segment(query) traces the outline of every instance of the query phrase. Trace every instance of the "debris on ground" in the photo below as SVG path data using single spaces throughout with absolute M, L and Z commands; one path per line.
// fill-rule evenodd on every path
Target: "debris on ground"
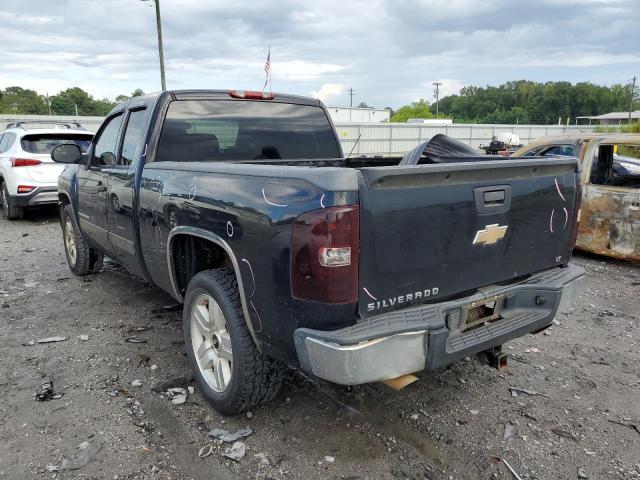
M 54 337 L 49 337 L 41 339 L 36 341 L 36 343 L 40 344 L 51 343 L 67 341 L 69 337 L 65 336 L 52 336 Z
M 628 427 L 633 429 L 638 433 L 640 434 L 640 426 L 637 424 L 632 423 L 625 421 L 620 421 L 609 419 L 608 422 Z
M 53 388 L 53 384 L 51 379 L 47 377 L 44 377 L 41 382 L 40 388 L 36 390 L 35 395 L 35 400 L 38 401 L 48 401 L 48 400 L 60 398 L 63 394 L 55 394 Z
M 255 454 L 254 456 L 258 461 L 261 465 L 270 465 L 271 463 L 266 453 L 262 452 Z
M 224 456 L 238 462 L 244 458 L 246 451 L 246 444 L 240 441 L 235 441 L 230 448 L 225 449 L 223 456 Z
M 131 382 L 131 386 L 138 387 L 140 387 L 142 385 L 142 381 L 139 379 L 135 379 Z
M 167 389 L 166 394 L 169 399 L 170 399 L 172 404 L 177 405 L 184 404 L 187 399 L 187 390 L 183 388 L 179 387 L 174 387 L 176 388 L 171 388 Z
M 64 451 L 60 465 L 52 465 L 50 464 L 45 467 L 47 471 L 52 472 L 68 470 L 77 470 L 87 465 L 102 448 L 102 444 L 98 442 L 93 442 L 85 441 L 74 447 L 67 447 Z
M 126 337 L 126 342 L 131 343 L 138 344 L 147 343 L 147 340 L 143 338 L 137 337 L 128 337 L 127 339 Z
M 80 336 L 79 334 L 77 338 L 81 341 L 87 341 L 89 340 L 89 336 L 85 334 L 81 334 Z
M 503 438 L 502 437 L 503 442 L 508 440 L 513 437 L 514 433 L 514 426 L 510 423 L 506 423 L 504 427 Z
M 567 428 L 562 427 L 558 426 L 559 427 L 554 427 L 550 429 L 553 433 L 561 437 L 572 440 L 577 442 L 579 441 L 579 437 L 577 435 Z
M 228 443 L 234 442 L 241 438 L 247 437 L 253 434 L 254 430 L 249 427 L 245 427 L 234 432 L 230 432 L 222 429 L 214 429 L 208 432 L 208 435 L 212 437 Z
M 577 474 L 578 479 L 588 479 L 588 476 L 584 470 L 585 469 L 579 468 L 578 467 Z
M 198 454 L 199 458 L 204 458 L 210 455 L 213 451 L 213 446 L 211 444 L 203 446 L 199 449 Z
M 171 305 L 167 305 L 159 308 L 155 308 L 151 309 L 151 313 L 154 314 L 161 314 L 169 312 L 179 311 L 183 308 L 181 304 L 173 304 Z
M 511 466 L 505 459 L 501 459 L 504 464 L 509 470 L 516 480 L 522 480 L 522 479 Z
M 550 395 L 542 393 L 532 390 L 515 387 L 509 387 L 509 391 L 510 389 L 512 397 L 517 397 L 521 394 L 525 394 L 531 396 L 541 396 L 549 398 L 551 398 Z
M 172 388 L 180 387 L 183 388 L 187 388 L 193 377 L 190 373 L 182 376 L 176 377 L 158 382 L 152 387 L 152 391 L 156 393 L 163 393 Z
M 324 458 L 324 462 L 329 463 L 334 463 L 335 461 L 335 457 L 331 456 L 325 456 Z

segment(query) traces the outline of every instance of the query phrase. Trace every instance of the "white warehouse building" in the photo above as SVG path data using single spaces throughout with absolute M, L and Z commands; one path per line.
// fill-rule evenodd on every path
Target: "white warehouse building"
M 333 107 L 326 107 L 329 113 L 331 118 L 334 123 L 372 123 L 389 122 L 391 111 L 387 109 L 365 108 Z

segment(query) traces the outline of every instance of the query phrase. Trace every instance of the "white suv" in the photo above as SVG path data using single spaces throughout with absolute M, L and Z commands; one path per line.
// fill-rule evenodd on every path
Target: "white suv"
M 53 162 L 50 156 L 53 147 L 63 143 L 76 143 L 83 152 L 87 150 L 93 135 L 76 123 L 62 123 L 53 128 L 25 128 L 25 124 L 39 122 L 19 122 L 7 125 L 7 129 L 0 135 L 0 200 L 4 214 L 8 220 L 21 219 L 26 207 L 58 203 L 57 180 L 65 165 Z

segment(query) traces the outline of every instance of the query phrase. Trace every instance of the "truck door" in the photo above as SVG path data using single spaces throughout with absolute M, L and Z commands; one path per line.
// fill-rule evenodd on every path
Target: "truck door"
M 109 177 L 107 185 L 107 205 L 108 237 L 111 250 L 116 258 L 131 272 L 141 275 L 140 264 L 136 255 L 135 232 L 137 225 L 134 221 L 136 204 L 135 199 L 135 187 L 136 173 L 141 157 L 145 153 L 144 142 L 148 117 L 148 111 L 145 104 L 139 104 L 130 107 L 123 136 L 122 147 L 117 157 L 115 166 L 109 170 Z
M 106 253 L 110 253 L 107 232 L 107 184 L 109 175 L 108 170 L 114 166 L 116 159 L 116 154 L 119 134 L 124 114 L 120 113 L 108 119 L 103 125 L 95 138 L 93 148 L 86 168 L 80 168 L 78 172 L 78 215 L 81 229 L 89 241 Z

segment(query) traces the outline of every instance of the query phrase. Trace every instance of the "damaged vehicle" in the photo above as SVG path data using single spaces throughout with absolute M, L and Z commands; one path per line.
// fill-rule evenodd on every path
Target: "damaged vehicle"
M 264 92 L 207 90 L 203 91 L 168 91 L 134 98 L 117 106 L 106 118 L 85 154 L 75 145 L 61 145 L 52 152 L 53 160 L 69 164 L 59 178 L 58 190 L 64 246 L 70 270 L 81 276 L 99 271 L 105 254 L 183 303 L 183 331 L 187 354 L 202 394 L 220 413 L 234 414 L 275 398 L 287 365 L 343 386 L 382 381 L 406 384 L 412 373 L 441 368 L 469 355 L 484 352 L 499 366 L 507 359 L 499 350 L 503 342 L 548 328 L 558 310 L 570 304 L 584 280 L 584 271 L 570 262 L 578 226 L 579 194 L 578 164 L 576 158 L 491 158 L 441 134 L 400 158 L 345 158 L 325 106 L 316 99 Z
M 582 250 L 625 260 L 640 261 L 640 134 L 599 134 L 595 133 L 542 137 L 514 153 L 513 157 L 526 156 L 555 157 L 559 155 L 577 157 L 581 163 L 582 208 L 576 247 Z

